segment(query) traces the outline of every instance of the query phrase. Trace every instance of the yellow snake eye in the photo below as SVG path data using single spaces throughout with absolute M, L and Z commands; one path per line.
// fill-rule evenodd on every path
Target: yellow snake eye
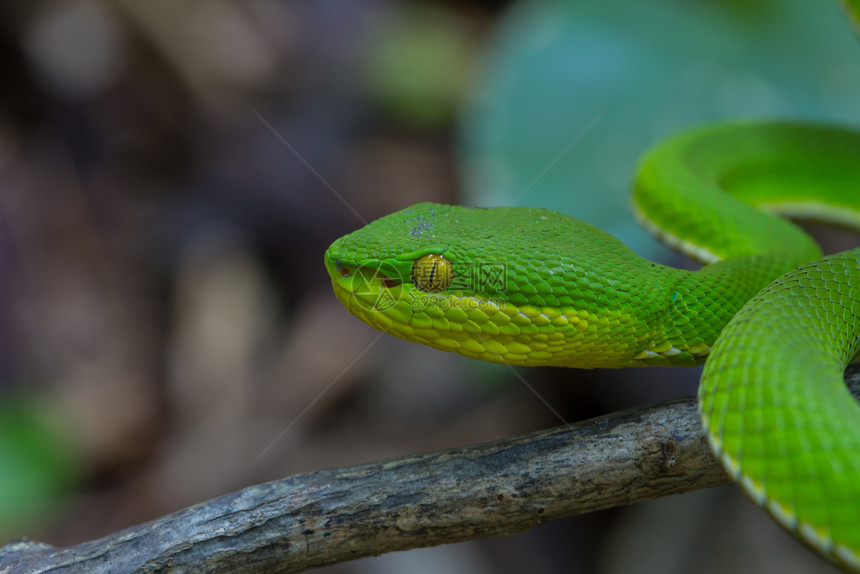
M 429 254 L 421 257 L 414 262 L 412 270 L 412 277 L 414 285 L 419 289 L 426 292 L 437 293 L 445 290 L 451 283 L 454 277 L 454 272 L 453 263 L 442 256 L 437 254 Z

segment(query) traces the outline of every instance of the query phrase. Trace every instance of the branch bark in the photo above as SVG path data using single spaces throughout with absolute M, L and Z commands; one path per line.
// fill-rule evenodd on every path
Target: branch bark
M 729 481 L 709 450 L 699 422 L 694 399 L 682 399 L 659 405 L 628 410 L 568 426 L 498 441 L 349 467 L 321 470 L 254 486 L 97 539 L 63 549 L 25 540 L 0 547 L 0 574 L 53 573 L 244 572 L 299 572 L 324 565 L 395 551 L 522 532 L 549 520 L 723 484 Z M 853 395 L 860 398 L 860 372 L 848 380 Z

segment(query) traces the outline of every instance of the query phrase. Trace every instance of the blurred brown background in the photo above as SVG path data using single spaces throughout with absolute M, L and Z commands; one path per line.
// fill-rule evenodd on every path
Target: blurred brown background
M 41 0 L 0 5 L 0 394 L 0 499 L 2 540 L 26 535 L 58 546 L 80 542 L 255 483 L 301 472 L 468 444 L 561 424 L 510 372 L 382 336 L 349 315 L 332 295 L 321 257 L 329 243 L 365 222 L 418 201 L 461 202 L 456 131 L 464 101 L 482 74 L 482 52 L 508 1 L 458 2 L 211 0 L 192 2 L 96 0 L 75 2 Z M 330 572 L 638 572 L 731 571 L 739 563 L 758 571 L 804 571 L 819 564 L 731 490 L 719 490 L 549 524 L 520 536 L 397 554 L 333 567 Z M 695 391 L 696 371 L 655 370 L 656 392 L 628 381 L 623 374 L 531 369 L 524 376 L 567 421 Z M 770 556 L 785 547 L 792 554 L 774 567 Z

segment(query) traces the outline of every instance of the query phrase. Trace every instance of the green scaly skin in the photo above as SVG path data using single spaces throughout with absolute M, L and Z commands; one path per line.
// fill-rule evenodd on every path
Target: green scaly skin
M 683 133 L 657 146 L 643 159 L 635 185 L 634 212 L 643 224 L 673 246 L 710 264 L 695 272 L 674 269 L 643 260 L 614 238 L 587 224 L 555 212 L 524 207 L 480 209 L 424 203 L 380 219 L 330 245 L 325 258 L 336 295 L 350 311 L 370 325 L 406 339 L 483 360 L 514 365 L 551 365 L 583 368 L 646 365 L 693 365 L 707 360 L 700 390 L 700 410 L 712 447 L 734 479 L 778 521 L 826 557 L 844 567 L 860 572 L 860 412 L 841 380 L 846 364 L 857 354 L 860 331 L 860 248 L 822 259 L 819 247 L 797 226 L 768 212 L 825 219 L 860 228 L 860 132 L 805 124 L 763 123 L 712 126 Z M 454 281 L 438 294 L 420 290 L 412 274 L 414 260 L 431 253 L 441 255 L 453 264 Z

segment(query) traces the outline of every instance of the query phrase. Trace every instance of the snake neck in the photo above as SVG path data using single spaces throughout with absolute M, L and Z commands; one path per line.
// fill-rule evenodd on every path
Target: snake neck
M 638 320 L 650 337 L 639 349 L 631 349 L 627 359 L 614 366 L 660 365 L 691 366 L 703 363 L 722 329 L 746 302 L 777 277 L 804 262 L 802 257 L 786 255 L 782 256 L 758 255 L 717 262 L 696 271 L 689 271 L 657 266 L 651 289 L 646 295 L 648 311 Z

